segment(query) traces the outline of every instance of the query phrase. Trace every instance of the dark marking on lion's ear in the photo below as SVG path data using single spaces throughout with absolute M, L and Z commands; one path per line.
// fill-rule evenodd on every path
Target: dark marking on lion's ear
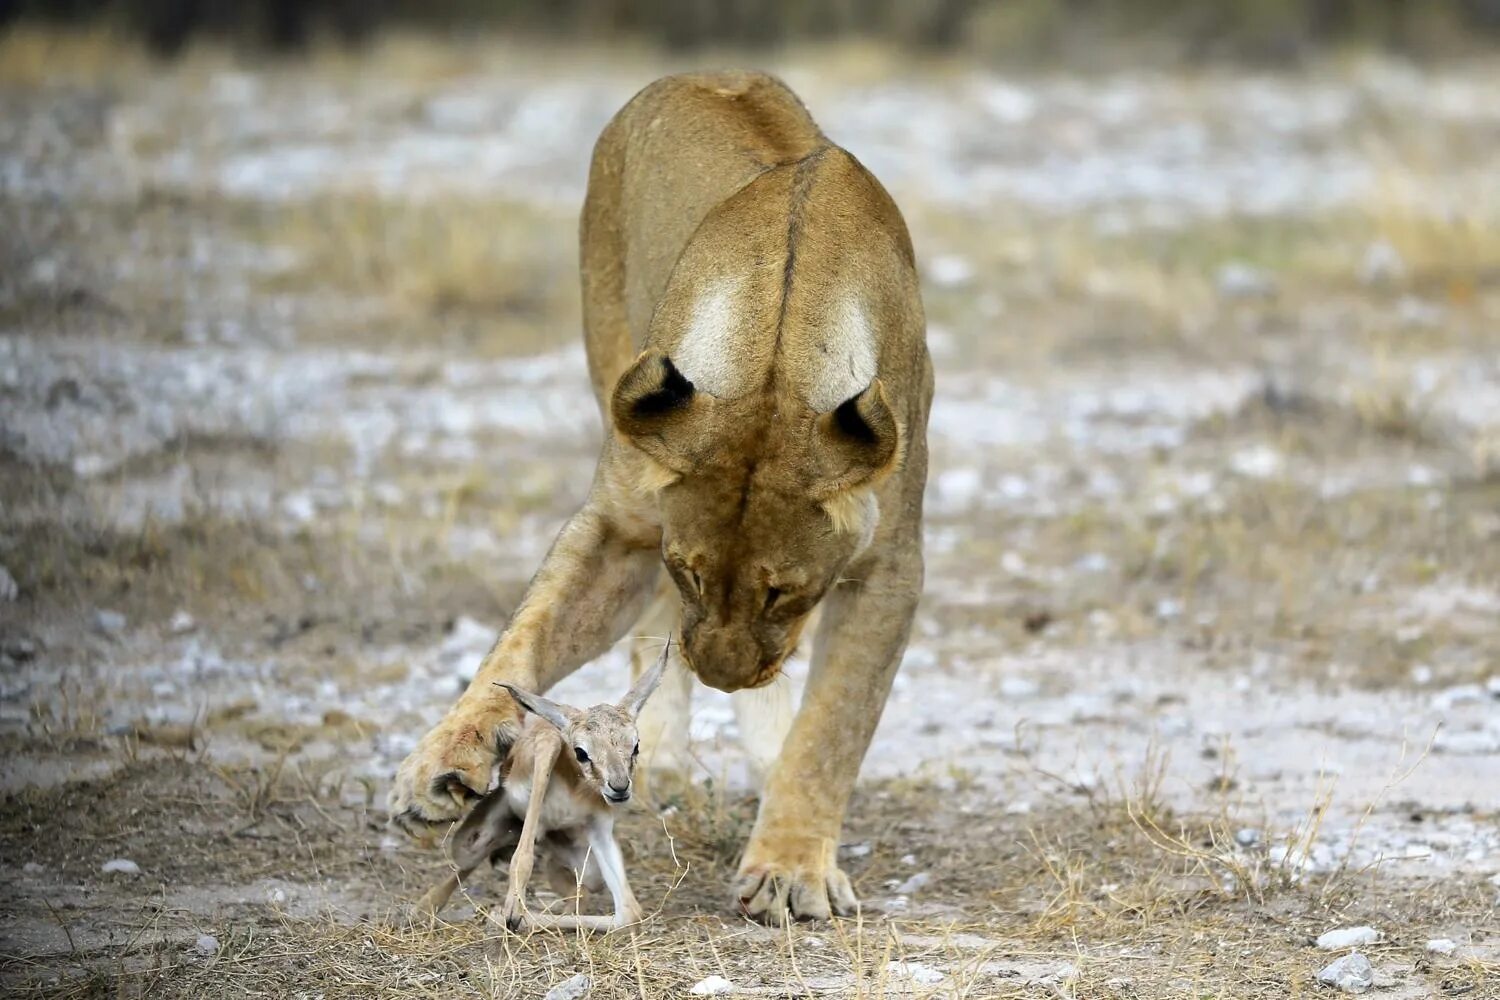
M 680 472 L 690 463 L 679 453 L 692 436 L 691 428 L 695 425 L 694 417 L 711 398 L 697 391 L 694 385 L 665 354 L 649 350 L 642 353 L 620 377 L 614 388 L 610 405 L 611 419 L 618 433 L 666 466 Z
M 839 431 L 851 439 L 865 445 L 875 445 L 878 440 L 876 433 L 864 416 L 860 413 L 859 404 L 860 397 L 856 396 L 842 402 L 834 411 L 834 421 Z
M 819 500 L 870 481 L 889 471 L 896 462 L 900 444 L 900 428 L 878 377 L 867 388 L 838 405 L 834 410 L 819 417 L 816 424 L 817 446 L 823 468 L 823 481 L 815 491 Z
M 670 358 L 664 355 L 660 357 L 661 380 L 657 387 L 635 398 L 630 404 L 632 415 L 638 418 L 647 418 L 660 415 L 679 408 L 691 400 L 695 392 L 694 384 L 680 372 Z

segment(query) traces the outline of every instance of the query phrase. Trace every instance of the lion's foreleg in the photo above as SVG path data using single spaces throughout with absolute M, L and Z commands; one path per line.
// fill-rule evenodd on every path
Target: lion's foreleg
M 856 901 L 848 880 L 836 866 L 836 850 L 845 812 L 860 766 L 876 727 L 906 643 L 922 580 L 920 551 L 913 545 L 876 559 L 860 581 L 842 584 L 826 599 L 807 686 L 799 711 L 769 776 L 759 814 L 740 867 L 739 894 L 742 906 L 752 915 L 775 922 L 786 916 L 816 918 L 853 911 Z

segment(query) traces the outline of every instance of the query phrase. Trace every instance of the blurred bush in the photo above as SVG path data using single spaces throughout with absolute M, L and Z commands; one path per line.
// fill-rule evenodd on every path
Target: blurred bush
M 592 41 L 633 37 L 678 51 L 715 47 L 762 48 L 803 40 L 866 38 L 937 50 L 964 49 L 983 55 L 1046 59 L 1111 44 L 1167 46 L 1172 53 L 1190 59 L 1229 58 L 1282 61 L 1331 46 L 1357 43 L 1419 54 L 1500 39 L 1500 0 L 765 0 L 277 0 L 0 0 L 0 22 L 24 19 L 69 23 L 104 22 L 139 35 L 159 54 L 172 55 L 196 37 L 204 35 L 278 49 L 294 49 L 322 36 L 356 45 L 387 25 L 448 31 L 480 29 Z

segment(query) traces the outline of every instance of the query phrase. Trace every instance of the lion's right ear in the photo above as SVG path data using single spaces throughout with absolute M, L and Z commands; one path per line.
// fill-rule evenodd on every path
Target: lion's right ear
M 666 355 L 655 351 L 645 351 L 618 380 L 611 398 L 611 418 L 617 432 L 665 465 L 679 471 L 684 458 L 681 454 L 681 434 L 702 404 L 702 396 Z

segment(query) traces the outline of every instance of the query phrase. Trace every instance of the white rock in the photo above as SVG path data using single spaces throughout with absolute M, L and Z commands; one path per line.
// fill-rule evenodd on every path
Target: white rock
M 1403 327 L 1414 329 L 1431 329 L 1440 326 L 1446 317 L 1444 307 L 1413 296 L 1403 296 L 1398 303 L 1396 311 L 1398 320 Z
M 16 600 L 19 595 L 19 585 L 6 566 L 0 565 L 0 601 L 10 602 Z
M 1220 268 L 1216 277 L 1216 286 L 1220 295 L 1225 298 L 1241 299 L 1270 297 L 1275 291 L 1275 282 L 1266 272 L 1243 262 L 1230 262 Z
M 908 866 L 913 866 L 917 864 L 917 857 L 913 854 L 906 854 L 899 859 L 901 864 Z
M 1374 971 L 1369 961 L 1361 954 L 1355 952 L 1342 957 L 1331 963 L 1318 972 L 1317 977 L 1319 982 L 1335 987 L 1345 992 L 1356 994 L 1367 992 L 1374 983 Z
M 928 274 L 933 283 L 940 287 L 952 287 L 968 283 L 975 276 L 975 269 L 972 263 L 964 257 L 954 254 L 940 254 L 930 260 L 927 268 Z
M 1330 930 L 1319 936 L 1316 942 L 1318 948 L 1331 951 L 1364 946 L 1379 942 L 1383 935 L 1377 930 L 1368 926 L 1355 927 Z
M 105 609 L 95 611 L 94 620 L 95 626 L 98 630 L 107 634 L 115 634 L 124 630 L 127 624 L 126 616 L 119 612 Z
M 701 980 L 690 989 L 691 994 L 697 996 L 723 996 L 733 993 L 735 988 L 732 982 L 718 975 L 712 975 Z
M 1405 261 L 1397 249 L 1387 241 L 1382 240 L 1370 244 L 1366 250 L 1358 270 L 1359 281 L 1367 285 L 1378 285 L 1391 283 L 1403 277 L 1406 272 Z
M 872 851 L 872 847 L 868 842 L 862 843 L 843 845 L 841 848 L 841 853 L 850 858 L 861 858 L 870 855 Z
M 1032 810 L 1032 805 L 1029 801 L 1023 800 L 1009 802 L 1005 809 L 1005 813 L 1009 815 L 1024 815 L 1029 814 Z
M 218 953 L 220 946 L 218 939 L 212 935 L 207 933 L 198 935 L 195 944 L 195 949 L 198 954 L 205 957 L 210 957 Z
M 1021 677 L 1007 676 L 1001 680 L 999 687 L 1001 696 L 1010 699 L 1025 699 L 1034 697 L 1040 692 L 1040 686 L 1033 680 Z
M 923 963 L 898 961 L 890 964 L 888 968 L 890 973 L 893 977 L 907 979 L 920 985 L 934 985 L 940 982 L 945 978 L 942 972 Z
M 305 492 L 297 492 L 284 497 L 281 503 L 281 509 L 284 515 L 292 520 L 302 524 L 308 524 L 316 518 L 318 511 L 317 505 L 312 496 Z
M 1433 708 L 1438 711 L 1447 711 L 1462 705 L 1477 703 L 1484 701 L 1487 693 L 1477 684 L 1460 684 L 1434 694 L 1432 701 Z
M 22 867 L 22 873 L 30 875 L 44 874 L 47 870 L 45 866 L 33 861 L 28 861 Z
M 1240 450 L 1232 456 L 1230 464 L 1235 472 L 1245 477 L 1263 479 L 1273 477 L 1282 470 L 1284 463 L 1282 454 L 1274 448 L 1261 445 Z
M 1453 940 L 1444 938 L 1428 940 L 1425 945 L 1425 949 L 1428 953 L 1446 956 L 1451 955 L 1456 951 L 1457 945 Z
M 906 895 L 913 894 L 926 887 L 931 881 L 931 874 L 923 871 L 911 876 L 896 886 L 894 890 L 897 894 Z
M 1235 834 L 1236 843 L 1243 847 L 1248 848 L 1256 845 L 1260 842 L 1261 836 L 1260 831 L 1253 828 L 1245 828 L 1238 830 Z
M 587 975 L 579 973 L 552 987 L 544 996 L 544 1000 L 579 1000 L 588 995 L 591 989 L 591 981 Z
M 177 610 L 169 622 L 168 628 L 171 633 L 179 635 L 193 631 L 196 627 L 196 622 L 192 615 L 184 610 Z
M 106 874 L 124 874 L 133 876 L 141 874 L 141 870 L 138 864 L 131 859 L 117 858 L 105 862 L 101 867 L 101 871 Z

